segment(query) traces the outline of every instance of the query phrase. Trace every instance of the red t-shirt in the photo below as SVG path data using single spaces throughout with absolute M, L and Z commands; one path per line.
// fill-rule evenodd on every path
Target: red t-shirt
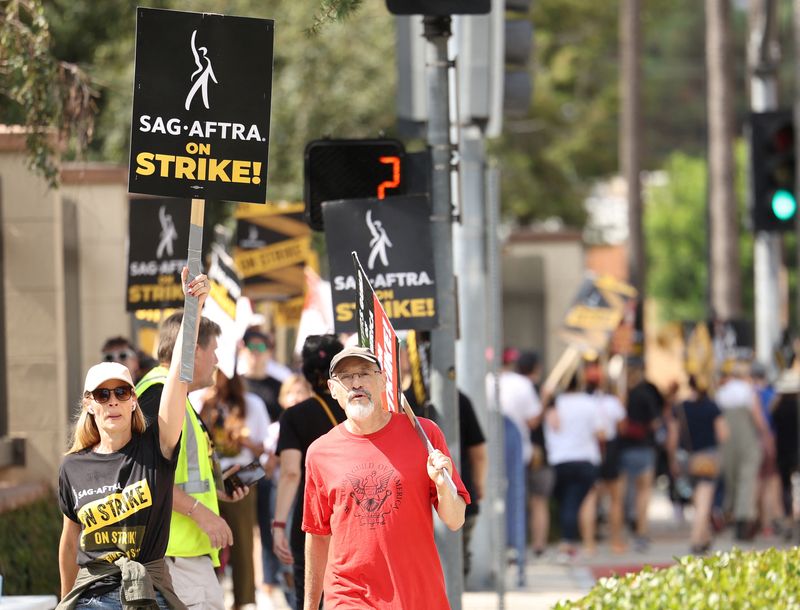
M 312 534 L 332 536 L 324 582 L 325 608 L 426 609 L 449 609 L 442 570 L 434 540 L 432 509 L 438 505 L 436 487 L 427 474 L 427 451 L 405 415 L 396 413 L 387 425 L 376 433 L 363 436 L 353 435 L 341 424 L 314 442 L 307 453 L 303 530 Z M 430 419 L 418 418 L 433 446 L 450 456 L 442 431 Z M 470 498 L 458 474 L 454 472 L 453 478 L 460 496 L 469 504 Z

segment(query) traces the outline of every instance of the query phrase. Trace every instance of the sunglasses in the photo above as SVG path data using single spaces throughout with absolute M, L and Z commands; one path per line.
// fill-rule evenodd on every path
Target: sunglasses
M 106 362 L 116 362 L 127 359 L 135 355 L 134 352 L 127 350 L 117 351 L 107 352 L 103 354 L 103 360 Z
M 105 388 L 99 388 L 84 394 L 87 398 L 90 396 L 97 402 L 101 404 L 105 404 L 111 399 L 112 393 L 120 401 L 126 401 L 130 399 L 132 394 L 133 387 L 126 385 L 111 389 Z
M 247 343 L 246 346 L 250 351 L 263 353 L 267 351 L 267 347 L 266 344 L 258 342 L 260 343 Z

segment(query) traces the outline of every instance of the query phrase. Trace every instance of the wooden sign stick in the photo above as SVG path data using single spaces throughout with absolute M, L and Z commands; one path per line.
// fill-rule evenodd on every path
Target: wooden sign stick
M 546 406 L 546 401 L 554 395 L 565 375 L 575 367 L 580 357 L 580 351 L 570 344 L 565 350 L 548 376 L 542 387 L 542 400 L 543 406 Z
M 196 342 L 196 325 L 198 313 L 198 299 L 187 295 L 184 301 L 184 310 L 180 376 L 180 380 L 189 383 L 193 380 L 194 359 Z M 190 222 L 187 264 L 189 272 L 188 281 L 194 278 L 202 272 L 201 259 L 205 199 L 192 199 Z

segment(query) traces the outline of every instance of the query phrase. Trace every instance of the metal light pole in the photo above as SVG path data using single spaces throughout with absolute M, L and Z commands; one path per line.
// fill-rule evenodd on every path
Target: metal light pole
M 431 220 L 434 266 L 436 277 L 436 302 L 439 326 L 431 333 L 431 376 L 430 383 L 431 401 L 442 413 L 442 429 L 456 464 L 460 465 L 459 446 L 459 426 L 455 377 L 456 305 L 453 266 L 451 180 L 451 161 L 452 151 L 450 139 L 449 70 L 452 65 L 448 57 L 447 45 L 451 32 L 451 18 L 443 16 L 425 16 L 423 20 L 425 38 L 428 42 L 427 66 L 428 138 L 432 158 L 431 189 L 432 211 Z M 446 528 L 440 528 L 440 549 L 450 603 L 453 610 L 460 610 L 463 590 L 463 561 L 461 547 L 461 531 L 453 532 Z
M 460 335 L 456 348 L 456 359 L 458 375 L 458 388 L 469 397 L 488 442 L 492 443 L 488 436 L 488 422 L 486 380 L 488 370 L 486 354 L 491 330 L 487 321 L 492 320 L 487 293 L 487 259 L 486 233 L 489 229 L 486 217 L 486 143 L 478 126 L 465 126 L 461 131 L 459 167 L 461 200 L 460 222 L 454 228 L 454 265 L 458 279 L 458 317 L 461 328 L 469 330 Z M 491 504 L 494 498 L 487 492 L 481 503 L 479 515 L 471 537 L 472 558 L 468 583 L 484 591 L 494 587 L 491 540 Z M 488 452 L 492 453 L 493 445 L 489 443 Z M 462 463 L 470 457 L 462 455 Z
M 758 231 L 755 236 L 754 253 L 756 355 L 757 360 L 767 366 L 770 372 L 773 368 L 773 350 L 780 340 L 779 291 L 778 273 L 780 264 L 780 236 L 773 232 Z M 774 33 L 774 0 L 759 0 L 750 30 L 749 54 L 751 93 L 751 109 L 756 112 L 763 112 L 777 109 L 777 85 L 776 76 L 777 64 L 775 53 L 777 48 Z
M 487 507 L 490 517 L 493 564 L 493 569 L 495 576 L 495 586 L 498 596 L 498 610 L 505 610 L 506 542 L 505 498 L 508 482 L 505 465 L 504 450 L 505 443 L 503 418 L 499 405 L 499 378 L 503 340 L 502 291 L 500 240 L 498 235 L 500 200 L 500 175 L 497 167 L 492 167 L 487 174 L 487 200 L 486 204 L 487 234 L 486 243 L 487 273 L 489 297 L 489 310 L 494 315 L 487 325 L 492 354 L 490 368 L 494 381 L 491 398 L 489 399 L 486 435 L 490 444 L 490 452 L 487 494 L 489 501 Z

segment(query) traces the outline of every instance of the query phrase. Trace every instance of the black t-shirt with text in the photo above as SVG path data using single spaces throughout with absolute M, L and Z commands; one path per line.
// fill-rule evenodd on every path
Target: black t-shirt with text
M 304 542 L 305 538 L 301 528 L 303 516 L 303 501 L 302 497 L 305 487 L 305 461 L 308 448 L 315 440 L 330 431 L 334 426 L 323 407 L 314 396 L 284 411 L 281 415 L 280 420 L 279 437 L 276 450 L 276 454 L 280 455 L 283 450 L 294 449 L 301 451 L 301 478 L 298 490 L 299 498 L 295 501 L 290 536 L 290 543 L 296 558 L 302 559 L 304 551 Z M 346 420 L 346 413 L 329 394 L 320 396 L 328 406 L 337 424 Z
M 65 456 L 59 471 L 59 505 L 64 515 L 81 526 L 77 558 L 78 565 L 83 566 L 93 561 L 113 562 L 123 556 L 145 563 L 164 557 L 168 542 L 172 507 L 173 485 L 178 452 L 177 447 L 171 459 L 164 458 L 160 449 L 157 421 L 140 434 L 134 434 L 132 439 L 117 452 L 106 454 L 96 453 L 90 448 Z M 119 586 L 119 577 L 111 577 L 92 587 L 93 592 L 101 592 Z

